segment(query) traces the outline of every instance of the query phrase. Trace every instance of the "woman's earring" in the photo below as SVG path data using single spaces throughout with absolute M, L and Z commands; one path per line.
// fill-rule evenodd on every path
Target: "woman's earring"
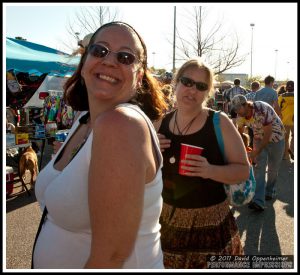
M 86 85 L 85 84 L 84 78 L 82 76 L 80 80 L 82 86 Z

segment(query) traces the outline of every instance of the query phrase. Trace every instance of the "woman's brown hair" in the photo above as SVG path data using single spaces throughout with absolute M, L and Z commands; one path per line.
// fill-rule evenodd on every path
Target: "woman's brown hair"
M 133 27 L 126 23 L 117 21 L 114 21 L 101 26 L 93 35 L 90 40 L 88 47 L 93 44 L 97 33 L 105 28 L 112 26 L 124 26 L 131 32 L 137 36 L 143 48 L 143 52 L 138 54 L 141 56 L 139 58 L 142 63 L 144 73 L 141 87 L 137 89 L 137 92 L 134 98 L 129 101 L 142 107 L 141 108 L 151 120 L 157 120 L 162 116 L 167 108 L 161 89 L 160 83 L 153 77 L 147 67 L 147 51 L 146 46 L 143 40 Z M 89 109 L 87 90 L 84 82 L 81 76 L 81 70 L 88 54 L 87 48 L 86 49 L 73 76 L 64 84 L 64 100 L 75 110 L 83 111 Z

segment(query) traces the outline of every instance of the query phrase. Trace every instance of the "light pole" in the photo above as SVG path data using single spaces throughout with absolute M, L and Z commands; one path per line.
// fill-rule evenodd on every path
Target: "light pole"
M 156 52 L 152 52 L 153 56 L 153 68 L 155 68 L 155 56 Z
M 274 77 L 276 80 L 277 66 L 277 59 L 278 49 L 275 49 L 275 70 Z
M 176 36 L 176 6 L 174 6 L 174 23 L 173 38 L 173 68 L 172 70 L 174 74 L 175 72 L 175 52 Z
M 287 80 L 289 80 L 289 63 L 291 62 L 287 61 Z
M 253 29 L 255 25 L 256 24 L 252 23 L 250 25 L 252 29 L 251 36 L 251 65 L 250 78 L 252 78 L 252 58 L 253 44 Z
M 79 39 L 80 41 L 79 36 L 80 33 L 79 32 L 75 32 L 75 35 L 78 43 Z

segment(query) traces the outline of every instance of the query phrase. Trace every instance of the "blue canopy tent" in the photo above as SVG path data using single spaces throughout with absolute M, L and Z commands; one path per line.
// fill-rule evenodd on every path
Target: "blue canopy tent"
M 32 106 L 41 107 L 42 101 L 36 93 L 40 85 L 48 89 L 62 90 L 62 86 L 67 77 L 71 76 L 75 71 L 80 59 L 78 56 L 71 56 L 67 54 L 45 46 L 30 42 L 11 38 L 6 38 L 6 63 L 7 81 L 6 104 L 15 109 L 19 109 L 28 105 Z M 47 85 L 41 85 L 44 81 Z
M 36 70 L 42 73 L 53 73 L 64 74 L 74 72 L 79 62 L 79 57 L 75 57 L 45 46 L 30 42 L 11 38 L 6 38 L 6 72 L 10 69 L 15 69 L 19 71 L 23 71 Z

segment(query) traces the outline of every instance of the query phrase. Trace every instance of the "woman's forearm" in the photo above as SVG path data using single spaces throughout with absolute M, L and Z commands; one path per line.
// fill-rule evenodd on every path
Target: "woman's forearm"
M 212 165 L 212 171 L 210 179 L 227 184 L 233 184 L 246 180 L 249 176 L 249 165 L 247 164 L 228 164 L 223 166 L 217 165 Z

